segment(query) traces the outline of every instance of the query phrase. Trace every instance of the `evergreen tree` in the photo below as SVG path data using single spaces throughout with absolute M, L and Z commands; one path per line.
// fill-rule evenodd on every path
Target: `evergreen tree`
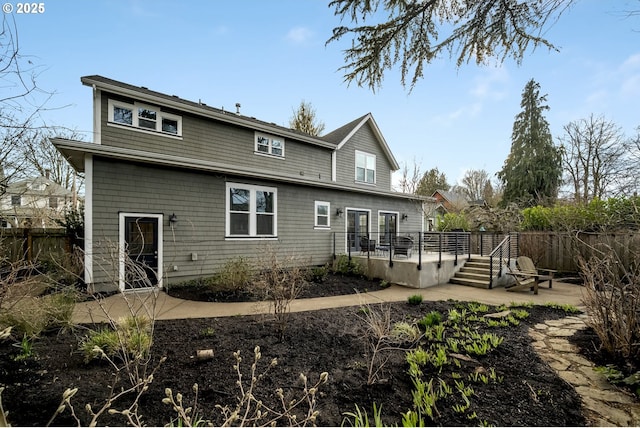
M 532 79 L 526 85 L 523 92 L 521 104 L 522 111 L 517 115 L 513 126 L 511 150 L 498 176 L 504 186 L 502 203 L 503 207 L 510 203 L 516 203 L 523 206 L 544 205 L 552 203 L 556 198 L 562 175 L 560 149 L 554 145 L 549 125 L 542 113 L 550 108 L 546 105 L 546 95 L 540 95 L 540 85 Z
M 425 172 L 419 182 L 415 191 L 416 194 L 426 196 L 431 196 L 437 190 L 442 190 L 446 191 L 450 190 L 450 186 L 447 182 L 446 175 L 440 172 L 437 167 Z
M 322 122 L 317 120 L 315 110 L 311 104 L 302 100 L 297 111 L 293 110 L 293 115 L 290 119 L 289 124 L 290 128 L 307 133 L 314 136 L 320 136 L 326 125 Z

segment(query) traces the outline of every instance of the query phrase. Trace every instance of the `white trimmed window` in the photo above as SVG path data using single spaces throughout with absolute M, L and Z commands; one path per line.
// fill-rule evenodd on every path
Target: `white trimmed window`
M 262 154 L 270 155 L 280 157 L 284 157 L 284 146 L 285 148 L 284 138 L 266 134 L 256 133 L 255 136 L 255 153 Z
M 365 152 L 355 151 L 355 181 L 358 182 L 370 184 L 375 184 L 376 180 L 376 156 Z
M 315 201 L 315 227 L 320 228 L 330 228 L 330 203 L 321 201 Z
M 226 236 L 232 238 L 272 238 L 277 236 L 277 188 L 234 183 L 226 183 Z
M 109 123 L 134 127 L 139 129 L 151 131 L 177 136 L 182 136 L 182 117 L 162 111 L 161 108 L 138 103 L 132 104 L 109 99 L 108 104 Z

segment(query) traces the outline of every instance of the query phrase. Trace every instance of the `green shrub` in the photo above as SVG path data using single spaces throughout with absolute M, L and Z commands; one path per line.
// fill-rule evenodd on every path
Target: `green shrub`
M 311 268 L 309 272 L 309 279 L 311 282 L 320 283 L 324 282 L 328 274 L 329 270 L 328 266 L 324 265 L 325 266 L 316 266 Z
M 236 257 L 228 260 L 219 270 L 214 277 L 213 280 L 214 285 L 227 289 L 236 290 L 243 289 L 252 279 L 253 274 L 250 266 L 246 259 L 242 257 Z
M 441 324 L 442 322 L 442 316 L 439 312 L 435 311 L 431 311 L 422 318 L 418 323 L 420 325 L 425 328 L 428 327 Z
M 417 294 L 408 297 L 408 303 L 412 305 L 417 305 L 421 304 L 423 300 L 423 296 L 421 294 Z
M 71 319 L 76 300 L 76 294 L 71 290 L 36 297 L 32 296 L 25 296 L 0 311 L 0 326 L 8 326 L 13 327 L 14 331 L 30 336 L 36 336 L 46 330 L 56 328 L 69 326 L 72 324 Z
M 111 358 L 117 357 L 123 359 L 128 357 L 139 358 L 147 356 L 150 350 L 152 342 L 152 324 L 150 319 L 144 316 L 129 316 L 119 320 L 115 325 L 115 329 L 106 327 L 91 332 L 81 341 L 80 348 L 87 361 L 104 356 Z
M 110 328 L 104 327 L 95 331 L 91 331 L 89 335 L 82 340 L 79 347 L 83 354 L 86 362 L 96 358 L 100 357 L 103 353 L 108 356 L 112 356 L 116 355 L 119 347 L 119 342 L 118 333 Z
M 362 276 L 364 273 L 361 265 L 352 259 L 350 261 L 348 255 L 344 254 L 340 254 L 337 258 L 334 264 L 334 272 L 339 274 L 346 275 Z

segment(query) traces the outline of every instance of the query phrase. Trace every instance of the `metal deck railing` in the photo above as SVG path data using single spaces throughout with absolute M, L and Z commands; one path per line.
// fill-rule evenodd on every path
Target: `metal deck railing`
M 417 269 L 422 270 L 423 256 L 429 254 L 429 259 L 437 255 L 438 267 L 441 268 L 443 255 L 454 257 L 454 264 L 457 265 L 459 260 L 464 258 L 468 260 L 471 256 L 471 234 L 467 232 L 405 232 L 393 234 L 385 233 L 343 233 L 333 232 L 333 255 L 334 259 L 340 254 L 347 254 L 350 261 L 354 253 L 363 256 L 388 259 L 390 267 L 393 267 L 394 261 L 405 259 L 411 261 L 417 258 Z

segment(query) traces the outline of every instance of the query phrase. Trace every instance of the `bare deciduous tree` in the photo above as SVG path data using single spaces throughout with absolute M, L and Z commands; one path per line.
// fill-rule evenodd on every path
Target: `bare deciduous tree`
M 559 138 L 562 145 L 562 158 L 565 175 L 565 183 L 571 187 L 572 195 L 577 203 L 587 203 L 596 198 L 601 198 L 625 193 L 628 187 L 629 167 L 627 152 L 628 146 L 625 141 L 621 130 L 616 124 L 603 118 L 592 115 L 588 118 L 571 122 L 564 126 L 565 135 Z
M 461 181 L 461 185 L 454 186 L 453 190 L 465 196 L 467 201 L 488 200 L 493 197 L 493 187 L 488 173 L 483 169 L 479 170 L 467 170 Z
M 26 163 L 24 170 L 25 175 L 33 175 L 46 176 L 53 181 L 66 189 L 71 190 L 78 189 L 82 186 L 83 180 L 83 176 L 77 173 L 61 153 L 54 147 L 49 138 L 55 136 L 61 138 L 66 138 L 76 140 L 80 140 L 84 137 L 76 132 L 61 128 L 55 127 L 44 129 L 36 129 L 28 134 L 28 139 L 21 144 L 21 151 Z
M 23 176 L 29 160 L 25 158 L 23 148 L 26 143 L 30 142 L 35 131 L 46 128 L 40 121 L 40 115 L 53 94 L 40 88 L 36 82 L 41 70 L 40 66 L 35 65 L 30 58 L 21 54 L 16 23 L 12 15 L 3 14 L 0 32 L 0 83 L 2 90 L 0 97 L 0 195 L 4 194 L 7 185 L 14 177 Z
M 408 163 L 403 162 L 401 172 L 401 177 L 399 183 L 399 191 L 403 193 L 416 194 L 421 178 L 421 172 L 419 164 L 414 157 L 412 167 L 410 170 Z

